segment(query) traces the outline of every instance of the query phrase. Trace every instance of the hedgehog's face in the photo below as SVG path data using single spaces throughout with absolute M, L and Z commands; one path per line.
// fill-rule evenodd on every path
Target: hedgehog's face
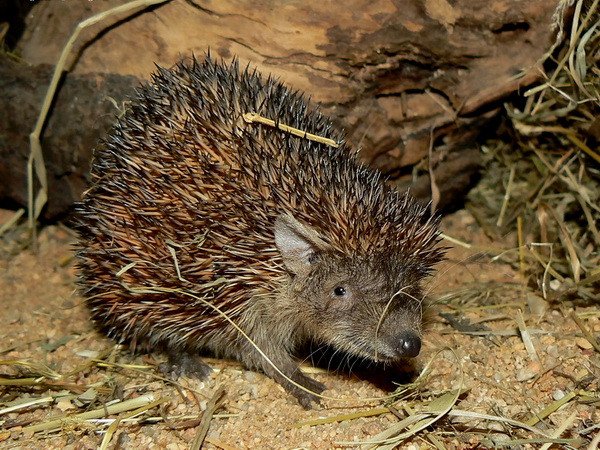
M 414 357 L 419 353 L 421 345 L 421 294 L 418 286 L 419 278 L 413 269 L 395 260 L 393 256 L 375 256 L 371 258 L 341 258 L 323 253 L 315 258 L 310 271 L 306 276 L 295 277 L 294 287 L 302 298 L 301 305 L 308 305 L 311 315 L 306 327 L 313 336 L 341 350 L 376 361 L 391 361 L 404 357 Z
M 403 357 L 414 357 L 419 353 L 421 345 L 421 292 L 419 286 L 423 273 L 418 264 L 412 264 L 394 255 L 376 255 L 358 258 L 340 257 L 329 252 L 313 231 L 286 216 L 277 220 L 275 238 L 286 266 L 293 276 L 291 289 L 292 297 L 302 307 L 299 313 L 302 329 L 313 338 L 355 355 L 375 361 L 393 361 Z

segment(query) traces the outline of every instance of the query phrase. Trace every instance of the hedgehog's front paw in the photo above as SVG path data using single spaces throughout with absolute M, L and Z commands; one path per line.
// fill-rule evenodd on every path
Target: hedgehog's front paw
M 158 369 L 164 375 L 172 379 L 176 380 L 183 376 L 194 377 L 200 380 L 207 378 L 212 372 L 212 368 L 201 360 L 199 356 L 183 352 L 168 352 L 168 361 L 163 363 L 159 364 Z
M 317 394 L 321 394 L 325 389 L 326 391 L 326 385 L 314 379 L 303 374 L 302 373 L 301 380 L 299 383 L 306 387 L 308 389 L 316 393 Z
M 327 388 L 324 384 L 305 375 L 298 370 L 291 378 L 294 382 L 308 390 L 307 391 L 289 382 L 284 386 L 288 392 L 295 396 L 300 404 L 306 409 L 311 409 L 314 404 L 319 405 L 321 400 L 318 394 L 320 394 Z

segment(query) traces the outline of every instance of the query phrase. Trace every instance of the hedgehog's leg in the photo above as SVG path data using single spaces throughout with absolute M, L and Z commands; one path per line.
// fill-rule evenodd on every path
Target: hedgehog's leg
M 313 402 L 317 404 L 321 401 L 318 395 L 326 389 L 325 385 L 309 377 L 303 373 L 287 350 L 283 346 L 279 347 L 270 342 L 262 346 L 255 340 L 264 355 L 260 353 L 252 346 L 248 345 L 244 350 L 239 358 L 246 367 L 250 369 L 256 369 L 261 371 L 281 385 L 286 391 L 294 396 L 305 409 L 310 409 Z M 265 359 L 266 354 L 269 360 Z
M 170 349 L 167 351 L 168 361 L 159 365 L 159 369 L 163 374 L 168 375 L 173 379 L 177 379 L 182 376 L 194 377 L 200 380 L 207 378 L 212 373 L 212 369 L 208 364 L 204 363 L 199 356 L 183 351 L 179 351 Z
M 311 409 L 312 403 L 319 404 L 320 400 L 318 395 L 326 389 L 325 385 L 304 374 L 298 366 L 291 360 L 286 363 L 271 361 L 277 365 L 278 371 L 274 368 L 268 362 L 262 365 L 263 372 L 284 387 L 285 390 L 294 396 L 305 409 Z
M 302 406 L 306 409 L 310 409 L 313 403 L 320 404 L 320 397 L 317 395 L 322 393 L 327 388 L 324 384 L 304 374 L 298 366 L 293 372 L 286 376 L 299 385 L 312 392 L 308 392 L 297 386 L 279 374 L 275 375 L 270 375 L 284 387 L 290 394 L 294 395 Z

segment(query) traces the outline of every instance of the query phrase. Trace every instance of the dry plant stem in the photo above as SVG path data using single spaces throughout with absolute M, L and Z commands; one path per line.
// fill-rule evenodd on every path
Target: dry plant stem
M 561 241 L 563 245 L 567 250 L 571 267 L 572 272 L 575 283 L 579 283 L 581 275 L 581 264 L 574 244 L 570 234 L 564 222 L 553 209 L 549 209 L 556 222 L 559 226 L 560 230 L 559 236 Z
M 413 284 L 407 285 L 402 288 L 393 294 L 390 298 L 384 309 L 381 314 L 375 330 L 375 338 L 377 341 L 379 331 L 384 319 L 387 312 L 391 303 L 396 296 L 403 293 L 413 299 L 417 301 L 422 301 L 411 295 L 404 290 L 411 288 Z M 377 351 L 374 356 L 377 357 Z
M 578 283 L 578 285 L 583 286 L 595 283 L 600 281 L 600 268 L 596 267 L 592 272 L 592 273 Z
M 549 273 L 555 278 L 561 282 L 565 282 L 565 278 L 561 274 L 551 267 L 552 259 L 552 250 L 549 260 L 545 261 L 534 249 L 532 244 L 526 247 L 528 250 L 541 265 L 545 267 L 545 271 Z M 550 245 L 552 249 L 552 244 L 547 244 Z M 536 245 L 542 245 L 541 243 Z
M 485 246 L 476 246 L 472 244 L 458 239 L 448 235 L 444 233 L 440 233 L 440 237 L 449 242 L 467 249 L 473 250 L 474 254 L 486 254 L 495 255 L 494 259 L 495 258 L 501 257 L 504 253 L 513 251 L 516 249 L 509 249 L 497 248 Z M 464 258 L 464 261 L 459 261 L 462 262 L 468 260 L 468 258 Z
M 579 47 L 579 45 L 583 44 L 583 40 L 578 37 L 584 31 L 584 23 L 579 30 L 577 27 L 583 4 L 583 0 L 579 0 L 576 5 L 574 16 L 571 26 L 571 41 Z M 579 75 L 578 71 L 575 66 L 575 56 L 577 52 L 573 49 L 568 55 L 569 71 L 578 88 L 589 97 L 589 92 L 585 88 Z M 595 26 L 590 29 L 591 32 Z
M 529 332 L 526 326 L 523 316 L 522 311 L 519 309 L 517 313 L 516 321 L 520 332 L 521 337 L 526 349 L 529 356 L 531 360 L 535 362 L 539 361 L 539 357 L 532 340 Z
M 573 391 L 570 392 L 560 399 L 552 403 L 543 409 L 538 413 L 534 414 L 529 420 L 525 422 L 527 425 L 532 427 L 542 420 L 579 395 L 580 393 Z
M 391 450 L 395 448 L 403 441 L 407 438 L 415 435 L 420 431 L 432 425 L 447 414 L 450 414 L 462 391 L 458 388 L 457 390 L 448 392 L 430 402 L 425 412 L 415 414 L 413 413 L 405 419 L 371 439 L 365 442 L 365 444 L 376 444 L 378 449 Z M 401 430 L 411 427 L 405 433 L 398 434 Z
M 551 269 L 551 265 L 553 257 L 553 248 L 552 244 L 548 243 L 532 243 L 527 246 L 527 250 L 536 257 L 540 263 L 544 266 L 544 270 L 541 285 L 543 298 L 547 301 L 547 296 L 548 274 Z M 547 264 L 543 264 L 541 259 L 536 253 L 533 249 L 534 246 L 549 247 L 550 251 L 549 259 Z
M 224 400 L 225 392 L 224 388 L 218 387 L 216 391 L 207 404 L 205 411 L 203 412 L 201 421 L 198 432 L 193 441 L 190 447 L 190 450 L 200 450 L 204 442 L 209 429 L 212 418 L 216 410 Z
M 0 415 L 12 412 L 31 407 L 32 406 L 48 403 L 51 403 L 54 399 L 53 397 L 49 396 L 45 397 L 33 399 L 26 399 L 29 401 L 21 402 L 18 404 L 14 404 L 11 406 L 1 409 L 0 410 Z
M 545 179 L 542 185 L 538 190 L 534 190 L 532 194 L 535 194 L 535 199 L 530 202 L 532 208 L 537 208 L 542 198 L 544 192 L 559 178 L 558 173 L 564 165 L 565 161 L 574 153 L 574 149 L 570 150 L 557 160 L 553 167 L 537 148 L 530 146 L 530 148 L 544 164 L 552 174 L 552 176 Z M 566 166 L 571 162 L 567 161 Z
M 61 375 L 50 368 L 40 363 L 33 362 L 26 360 L 14 359 L 9 360 L 0 360 L 0 365 L 11 365 L 24 367 L 28 369 L 33 372 L 33 375 L 35 375 L 39 378 L 48 378 L 52 380 L 58 380 L 62 378 Z
M 587 450 L 598 450 L 598 449 L 600 446 L 600 430 L 599 433 L 598 431 L 589 445 Z
M 430 138 L 428 154 L 429 154 L 428 163 L 428 170 L 430 178 L 431 199 L 431 203 L 430 208 L 432 214 L 434 214 L 439 203 L 440 197 L 440 191 L 436 182 L 435 175 L 433 168 L 433 148 L 434 138 L 433 131 L 433 126 L 430 130 Z
M 94 410 L 70 416 L 66 416 L 23 428 L 22 433 L 33 433 L 41 431 L 48 431 L 58 429 L 65 423 L 72 423 L 78 421 L 82 421 L 102 418 L 109 414 L 116 414 L 134 409 L 138 409 L 140 406 L 144 406 L 149 403 L 155 402 L 155 397 L 151 394 L 146 394 L 132 399 L 102 407 Z
M 111 346 L 98 353 L 95 357 L 86 359 L 87 360 L 78 365 L 68 373 L 63 376 L 66 377 L 70 377 L 84 371 L 95 364 L 99 361 L 103 361 L 107 357 L 115 350 L 115 347 L 119 348 L 119 345 L 115 346 Z
M 188 282 L 188 281 L 184 279 L 181 275 L 179 264 L 177 259 L 176 252 L 174 248 L 168 245 L 167 246 L 167 247 L 173 258 L 174 262 L 174 267 L 175 267 L 178 279 L 183 282 Z M 119 271 L 119 272 L 123 273 L 120 271 Z
M 313 419 L 297 423 L 292 426 L 295 428 L 300 428 L 304 426 L 316 426 L 352 420 L 359 418 L 370 417 L 377 416 L 390 413 L 390 409 L 385 407 L 379 407 L 356 412 L 329 417 L 323 418 Z
M 549 436 L 542 438 L 535 438 L 515 439 L 511 439 L 506 441 L 502 441 L 502 448 L 523 448 L 522 445 L 533 444 L 548 444 L 553 445 L 555 444 L 562 445 L 564 446 L 559 448 L 565 448 L 564 445 L 570 445 L 569 449 L 570 448 L 577 448 L 584 440 L 575 438 L 570 439 L 566 439 L 554 438 Z M 529 448 L 538 448 L 536 447 L 526 447 Z M 497 448 L 496 446 L 493 448 Z
M 172 384 L 178 390 L 185 389 L 187 390 L 203 396 L 206 394 L 192 387 L 184 386 L 177 382 L 169 378 L 159 376 L 154 373 L 148 371 L 149 366 L 138 366 L 105 362 L 107 361 L 96 361 L 97 367 L 117 367 L 123 369 L 130 370 L 138 373 L 138 374 L 150 376 L 154 379 L 163 381 L 164 382 Z
M 502 225 L 507 206 L 509 201 L 513 183 L 516 170 L 515 164 L 511 167 L 506 189 L 503 201 L 499 215 L 496 224 L 497 227 L 501 227 Z
M 593 235 L 597 245 L 600 247 L 600 234 L 595 224 L 595 220 L 588 206 L 582 197 L 578 195 L 576 197 L 579 202 L 581 206 L 585 216 L 588 223 L 588 226 Z
M 520 274 L 523 280 L 527 279 L 526 278 L 526 266 L 524 252 L 524 241 L 523 236 L 522 217 L 518 215 L 517 220 L 517 230 L 518 242 L 519 264 Z
M 435 398 L 426 405 L 423 410 L 417 413 L 412 413 L 407 417 L 389 428 L 370 439 L 360 442 L 346 442 L 338 443 L 341 445 L 366 445 L 371 446 L 375 445 L 381 449 L 393 449 L 408 437 L 416 435 L 420 431 L 432 425 L 451 411 L 460 396 L 464 391 L 460 388 L 447 392 Z M 464 372 L 458 356 L 452 348 L 445 348 L 453 354 L 457 363 L 459 372 L 459 377 L 458 386 L 464 386 Z M 443 351 L 441 349 L 435 356 Z M 427 367 L 422 373 L 426 373 Z
M 68 57 L 71 53 L 74 44 L 82 30 L 117 14 L 128 12 L 140 8 L 162 3 L 171 0 L 136 0 L 95 15 L 79 23 L 67 42 L 56 65 L 54 72 L 33 131 L 29 135 L 31 149 L 27 164 L 28 186 L 28 223 L 34 244 L 36 234 L 35 223 L 47 201 L 47 194 L 48 190 L 47 177 L 40 140 L 41 135 L 51 105 L 59 84 Z M 34 199 L 34 168 L 37 180 L 40 184 L 40 188 Z
M 32 376 L 27 378 L 19 378 L 15 379 L 5 378 L 0 378 L 0 386 L 36 386 L 44 384 L 44 377 L 39 377 L 33 378 Z
M 458 245 L 467 249 L 469 249 L 473 248 L 473 245 L 469 243 L 460 240 L 452 237 L 443 233 L 440 233 L 440 236 L 444 239 L 454 244 Z
M 565 133 L 567 138 L 574 144 L 591 157 L 598 163 L 600 163 L 600 154 L 596 153 L 577 137 L 572 131 L 570 132 L 567 130 Z
M 250 124 L 255 123 L 261 123 L 261 124 L 276 128 L 302 138 L 328 145 L 335 148 L 339 147 L 338 143 L 331 139 L 306 132 L 282 123 L 277 122 L 259 115 L 256 113 L 246 113 L 242 115 L 244 121 Z
M 138 288 L 129 287 L 128 289 L 132 292 L 140 294 L 151 293 L 177 293 L 188 296 L 197 301 L 201 302 L 211 308 L 221 316 L 239 332 L 273 368 L 276 372 L 291 384 L 303 391 L 324 399 L 334 400 L 338 400 L 338 399 L 322 395 L 312 391 L 292 380 L 282 372 L 280 368 L 275 365 L 271 360 L 256 344 L 233 320 L 218 307 L 198 296 L 178 289 L 173 289 L 156 287 Z M 214 283 L 219 283 L 221 279 L 217 279 Z M 369 400 L 382 400 L 380 399 L 366 399 Z
M 0 236 L 1 236 L 8 230 L 14 226 L 23 215 L 25 211 L 23 207 L 15 212 L 9 220 L 0 226 Z
M 506 424 L 525 429 L 526 430 L 542 436 L 546 438 L 550 438 L 543 431 L 533 426 L 541 419 L 537 419 L 534 424 L 529 423 L 530 421 L 524 423 L 519 421 L 503 417 L 478 413 L 470 411 L 454 409 L 447 414 L 452 417 L 465 417 L 474 419 L 485 420 Z
M 564 431 L 572 426 L 574 421 L 577 416 L 577 412 L 574 412 L 556 429 L 554 433 L 552 433 L 552 438 L 556 439 L 560 438 L 560 436 Z M 548 450 L 552 446 L 552 442 L 546 442 L 539 450 Z
M 146 370 L 149 370 L 153 368 L 153 366 L 147 365 L 121 364 L 112 362 L 108 362 L 99 360 L 95 360 L 97 367 L 117 367 L 127 369 L 136 370 L 142 372 Z

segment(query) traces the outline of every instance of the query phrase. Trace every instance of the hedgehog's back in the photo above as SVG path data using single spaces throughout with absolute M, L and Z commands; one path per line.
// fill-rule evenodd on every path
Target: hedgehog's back
M 223 325 L 217 313 L 190 296 L 176 293 L 136 294 L 135 290 L 143 287 L 183 291 L 208 300 L 234 317 L 253 295 L 268 295 L 282 272 L 270 230 L 278 209 L 272 193 L 264 189 L 265 180 L 275 178 L 282 164 L 271 164 L 289 143 L 289 137 L 280 131 L 245 125 L 241 115 L 247 112 L 254 112 L 315 134 L 336 139 L 329 121 L 308 106 L 302 97 L 270 78 L 263 82 L 258 74 L 247 70 L 240 72 L 236 62 L 229 66 L 207 59 L 201 63 L 194 59 L 168 70 L 159 69 L 151 83 L 141 88 L 129 108 L 94 154 L 92 169 L 92 185 L 77 208 L 79 239 L 77 251 L 81 290 L 92 310 L 95 319 L 113 335 L 127 340 L 180 342 L 185 335 L 188 341 Z M 272 145 L 262 145 L 267 139 Z

